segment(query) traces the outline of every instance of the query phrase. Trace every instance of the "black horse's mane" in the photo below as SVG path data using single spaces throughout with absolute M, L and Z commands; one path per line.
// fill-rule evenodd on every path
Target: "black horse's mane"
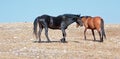
M 68 18 L 73 18 L 80 17 L 80 15 L 70 14 L 65 14 L 56 16 L 52 16 L 45 14 L 41 16 L 38 16 L 38 18 L 47 17 L 60 18 L 64 16 Z
M 73 18 L 80 17 L 80 15 L 70 14 L 63 14 L 63 16 L 65 16 L 69 18 Z

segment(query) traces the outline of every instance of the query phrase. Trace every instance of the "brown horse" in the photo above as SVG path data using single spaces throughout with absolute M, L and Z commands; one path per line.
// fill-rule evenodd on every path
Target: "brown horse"
M 85 28 L 84 33 L 84 38 L 86 41 L 86 33 L 87 29 L 91 29 L 93 37 L 94 37 L 94 41 L 96 41 L 95 35 L 94 32 L 95 28 L 99 34 L 100 38 L 100 42 L 103 42 L 103 35 L 106 39 L 106 37 L 104 29 L 104 22 L 102 18 L 98 16 L 94 17 L 88 16 L 83 16 L 79 18 L 80 21 L 81 19 L 83 23 Z M 77 24 L 77 28 L 79 25 L 80 24 Z

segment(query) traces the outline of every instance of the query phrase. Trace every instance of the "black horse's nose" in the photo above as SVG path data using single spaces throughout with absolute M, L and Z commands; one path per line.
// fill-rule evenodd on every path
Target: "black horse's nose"
M 82 26 L 83 26 L 83 25 L 82 21 L 79 21 L 79 25 Z
M 83 26 L 83 23 L 80 25 Z

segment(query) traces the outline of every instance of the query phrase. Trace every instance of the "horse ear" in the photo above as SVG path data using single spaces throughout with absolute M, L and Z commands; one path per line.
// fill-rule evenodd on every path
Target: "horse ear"
M 81 17 L 81 14 L 79 14 L 79 17 Z
M 81 17 L 81 14 L 76 15 L 79 17 Z

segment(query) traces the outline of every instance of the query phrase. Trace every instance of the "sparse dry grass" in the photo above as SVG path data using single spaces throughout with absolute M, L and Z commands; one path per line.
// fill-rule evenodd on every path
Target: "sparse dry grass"
M 120 36 L 120 24 L 113 24 L 115 25 L 109 24 L 105 25 L 105 29 L 107 37 L 107 40 L 103 40 L 105 41 L 103 43 L 97 42 L 93 42 L 93 38 L 89 29 L 87 32 L 87 41 L 83 40 L 83 34 L 84 28 L 82 27 L 77 28 L 76 29 L 75 24 L 70 25 L 68 29 L 66 30 L 67 34 L 67 38 L 65 39 L 69 42 L 67 43 L 61 43 L 59 42 L 62 37 L 62 34 L 60 30 L 53 30 L 49 29 L 49 36 L 51 41 L 54 41 L 51 43 L 34 43 L 35 39 L 32 32 L 32 27 L 33 29 L 32 23 L 13 23 L 9 24 L 0 24 L 0 59 L 120 59 Z M 44 30 L 43 29 L 42 36 L 42 41 L 46 41 L 47 40 L 44 34 Z M 96 37 L 99 41 L 99 37 L 97 31 L 96 33 Z

